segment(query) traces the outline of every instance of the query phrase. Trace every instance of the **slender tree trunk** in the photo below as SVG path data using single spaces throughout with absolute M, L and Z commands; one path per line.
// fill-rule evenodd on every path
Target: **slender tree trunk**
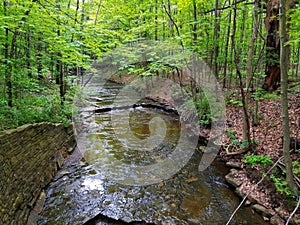
M 99 12 L 100 14 L 100 9 L 102 5 L 102 0 L 99 0 L 99 1 L 96 14 L 94 22 L 94 26 L 96 26 L 98 20 Z
M 288 101 L 288 95 L 287 91 L 288 85 L 287 80 L 288 82 L 288 74 L 286 53 L 287 49 L 286 44 L 287 39 L 286 24 L 286 0 L 280 0 L 280 27 L 279 31 L 280 37 L 280 61 L 281 83 L 281 96 L 282 110 L 283 132 L 283 154 L 285 163 L 286 175 L 286 179 L 289 187 L 293 194 L 297 194 L 297 187 L 293 179 L 292 164 L 290 153 L 290 129 L 289 124 Z
M 297 79 L 299 75 L 298 74 L 299 69 L 300 57 L 300 43 L 298 43 L 297 52 L 296 68 L 295 75 Z
M 171 4 L 170 0 L 167 0 L 167 8 L 165 8 L 166 11 L 169 17 L 169 22 L 168 20 L 170 35 L 170 37 L 174 37 L 174 24 L 173 22 L 171 8 Z
M 228 58 L 229 42 L 230 37 L 231 23 L 231 17 L 232 11 L 230 10 L 228 18 L 228 26 L 226 38 L 225 51 L 224 69 L 223 86 L 224 89 L 226 87 L 227 71 Z M 230 4 L 230 0 L 229 1 L 229 6 Z
M 219 47 L 219 42 L 218 44 L 219 38 L 220 27 L 219 20 L 219 15 L 220 17 L 219 8 L 219 0 L 215 0 L 215 4 L 214 21 L 214 50 L 213 69 L 214 74 L 217 80 L 219 77 L 218 69 L 218 65 Z
M 58 84 L 60 89 L 60 95 L 61 105 L 65 104 L 64 103 L 65 97 L 65 90 L 64 77 L 63 68 L 63 64 L 61 58 L 62 60 L 62 53 L 60 52 L 57 53 L 56 71 L 56 84 Z M 57 27 L 58 26 L 57 32 L 57 36 L 60 37 L 61 35 L 61 23 L 58 19 Z M 59 0 L 57 0 L 57 6 L 59 10 L 60 8 L 60 4 Z
M 239 34 L 240 32 L 239 46 L 238 44 L 237 49 L 240 55 L 242 56 L 246 55 L 245 54 L 246 49 L 244 48 L 245 44 L 245 28 L 246 20 L 246 16 L 248 12 L 248 10 L 246 10 L 246 6 L 244 5 L 242 5 L 240 10 L 242 15 L 241 23 L 239 28 L 240 28 Z M 244 58 L 243 56 L 242 58 Z M 244 69 L 243 67 L 242 69 Z
M 15 44 L 17 39 L 17 37 L 19 34 L 16 27 L 12 38 L 10 51 L 9 56 L 7 59 L 10 59 L 11 62 L 8 65 L 7 76 L 7 80 L 6 82 L 7 86 L 8 102 L 8 106 L 11 107 L 13 106 L 13 88 L 12 84 L 13 68 L 13 62 L 12 62 L 14 58 L 16 48 Z
M 252 32 L 252 35 L 249 46 L 248 55 L 247 59 L 248 59 L 246 67 L 246 85 L 247 97 L 246 99 L 248 104 L 248 102 L 250 97 L 249 92 L 249 91 L 253 77 L 253 61 L 254 49 L 254 45 L 256 41 L 258 32 L 258 0 L 255 0 L 253 8 L 254 16 Z
M 194 51 L 197 52 L 197 43 L 198 39 L 197 30 L 197 5 L 196 0 L 193 0 L 192 5 L 193 3 L 193 20 L 194 22 L 192 26 L 193 42 L 194 47 Z
M 234 61 L 234 52 L 233 48 L 230 48 L 230 58 L 229 56 L 230 61 L 230 65 L 232 65 L 233 67 Z M 229 83 L 228 87 L 230 88 L 232 85 L 233 71 L 231 68 L 230 73 L 229 79 Z M 232 34 L 231 35 L 231 39 L 234 38 Z
M 43 79 L 42 72 L 43 65 L 42 62 L 42 41 L 40 37 L 39 36 L 37 46 L 37 50 L 38 50 L 36 59 L 37 61 L 37 67 L 38 79 L 41 80 Z
M 235 43 L 236 22 L 236 7 L 234 7 L 233 11 L 233 15 L 232 42 L 232 48 L 234 52 L 234 60 L 238 77 L 241 95 L 242 104 L 243 104 L 242 108 L 243 116 L 243 140 L 247 141 L 249 146 L 248 150 L 249 149 L 251 148 L 251 142 L 250 129 L 250 125 L 249 116 L 247 110 L 246 97 L 243 86 L 244 86 L 242 78 L 242 75 L 240 71 L 239 65 L 239 61 Z M 233 2 L 235 3 L 237 1 L 236 0 Z
M 168 10 L 167 8 L 164 3 L 163 6 L 165 11 L 168 16 L 169 20 L 172 24 L 172 26 L 170 26 L 170 33 L 171 37 L 174 37 L 174 27 L 175 27 L 177 34 L 178 38 L 180 38 L 180 34 L 179 28 L 176 23 L 173 17 L 172 17 L 170 5 L 170 1 L 169 0 Z M 182 47 L 183 49 L 184 47 L 182 40 L 180 39 L 180 44 Z
M 28 74 L 28 78 L 29 76 L 31 79 L 32 75 L 32 70 L 31 66 L 32 68 L 31 61 L 31 42 L 30 35 L 30 31 L 28 28 L 27 35 L 27 49 L 25 50 L 26 52 L 26 65 Z
M 5 81 L 4 94 L 6 95 L 8 91 L 6 90 L 9 89 L 10 84 L 9 83 L 11 82 L 11 78 L 8 69 L 8 61 L 6 60 L 4 61 L 5 71 L 4 69 L 5 75 Z M 9 58 L 9 32 L 7 24 L 5 27 L 5 36 L 4 53 L 4 58 L 7 59 Z M 3 0 L 3 4 L 4 16 L 7 16 L 7 0 Z M 11 103 L 10 105 L 8 101 L 8 107 L 9 105 L 11 108 L 12 104 Z
M 246 67 L 246 100 L 245 98 L 246 108 L 250 107 L 249 106 L 249 104 L 251 95 L 250 88 L 253 87 L 254 66 L 253 61 L 253 56 L 255 52 L 255 43 L 257 38 L 258 32 L 258 12 L 259 0 L 255 0 L 253 7 L 253 20 L 252 35 L 249 46 L 248 55 L 248 59 Z M 255 104 L 253 109 L 252 111 L 253 125 L 258 125 L 258 119 L 257 121 L 258 113 L 258 104 L 257 100 L 255 100 Z M 246 120 L 243 120 L 243 123 L 247 123 L 246 122 Z M 247 128 L 247 125 L 245 124 L 244 127 Z M 250 127 L 250 122 L 249 125 Z
M 154 40 L 157 41 L 158 39 L 158 0 L 155 0 L 155 7 L 154 5 L 155 9 L 155 16 L 154 20 L 156 21 L 154 21 L 155 25 L 154 36 Z

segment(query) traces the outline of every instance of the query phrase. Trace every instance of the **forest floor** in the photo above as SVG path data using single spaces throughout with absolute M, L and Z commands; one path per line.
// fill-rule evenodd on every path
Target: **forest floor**
M 242 108 L 240 105 L 240 95 L 238 89 L 224 89 L 226 101 L 226 130 L 219 154 L 221 160 L 225 161 L 229 165 L 234 165 L 235 169 L 234 178 L 242 184 L 237 188 L 237 192 L 242 196 L 248 195 L 250 202 L 255 204 L 257 203 L 265 207 L 268 215 L 264 217 L 270 219 L 273 215 L 278 215 L 276 221 L 271 224 L 284 224 L 295 207 L 297 202 L 295 198 L 289 197 L 283 192 L 287 190 L 283 174 L 284 167 L 282 154 L 283 142 L 283 135 L 281 117 L 281 103 L 280 94 L 273 93 L 265 95 L 261 95 L 257 105 L 257 124 L 253 126 L 253 118 L 255 105 L 256 103 L 252 97 L 249 108 L 250 121 L 251 125 L 251 137 L 257 144 L 254 149 L 245 151 L 238 145 L 234 145 L 232 138 L 228 133 L 233 133 L 236 139 L 242 144 Z M 291 154 L 292 160 L 298 162 L 296 166 L 298 178 L 300 176 L 300 142 L 295 143 L 295 140 L 300 140 L 300 91 L 293 91 L 289 95 L 289 109 L 291 144 Z M 172 107 L 173 103 L 173 98 L 168 87 L 168 82 L 167 82 L 152 92 L 152 96 L 147 97 Z M 261 165 L 258 160 L 258 165 L 249 164 L 245 162 L 246 157 L 252 154 L 258 156 L 269 156 L 273 163 L 265 166 Z M 117 76 L 111 80 L 120 83 L 127 83 L 132 81 L 133 76 L 125 76 L 121 78 Z M 200 127 L 200 136 L 209 139 L 210 131 L 207 127 Z M 300 224 L 300 210 L 298 209 L 293 217 L 293 224 Z M 282 191 L 277 190 L 274 179 L 277 179 L 277 185 Z M 276 177 L 271 180 L 271 176 Z
M 281 117 L 281 99 L 274 94 L 274 97 L 269 99 L 261 99 L 258 103 L 258 125 L 251 125 L 251 138 L 258 141 L 258 143 L 254 150 L 235 155 L 231 155 L 227 148 L 232 144 L 232 140 L 227 133 L 223 141 L 222 149 L 220 154 L 223 159 L 231 164 L 239 165 L 239 169 L 235 175 L 237 179 L 241 180 L 243 184 L 239 187 L 239 191 L 244 195 L 250 193 L 251 202 L 256 202 L 266 207 L 273 214 L 280 214 L 280 217 L 287 219 L 289 215 L 295 208 L 295 199 L 287 196 L 276 189 L 275 183 L 274 179 L 269 178 L 273 175 L 283 180 L 276 183 L 283 191 L 286 187 L 283 181 L 285 177 L 281 175 L 284 167 L 282 155 L 283 143 L 283 135 Z M 300 92 L 292 92 L 289 97 L 289 109 L 291 145 L 291 154 L 292 160 L 300 163 L 299 143 L 295 143 L 295 140 L 300 140 Z M 233 131 L 238 139 L 242 140 L 242 107 L 227 102 L 226 110 L 227 118 L 227 130 Z M 252 154 L 262 156 L 269 156 L 274 163 L 265 167 L 260 164 L 255 166 L 245 162 L 246 156 Z M 299 222 L 300 214 L 299 208 L 294 216 Z M 238 99 L 237 95 L 231 94 L 230 99 Z M 250 109 L 254 109 L 254 101 L 252 98 Z M 264 177 L 263 181 L 258 186 L 256 184 Z M 238 91 L 230 90 L 229 93 L 238 93 Z M 249 109 L 249 115 L 253 115 L 253 111 Z M 298 170 L 296 175 L 300 175 Z M 251 123 L 254 121 L 251 117 Z M 273 165 L 277 162 L 276 166 Z

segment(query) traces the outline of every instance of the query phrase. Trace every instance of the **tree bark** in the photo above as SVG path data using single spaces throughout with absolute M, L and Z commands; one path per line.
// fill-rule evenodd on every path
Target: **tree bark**
M 235 8 L 233 8 L 233 19 L 232 38 L 232 47 L 234 54 L 234 62 L 236 67 L 237 77 L 238 75 L 239 86 L 241 94 L 241 99 L 243 106 L 242 105 L 243 119 L 243 140 L 248 142 L 248 149 L 252 148 L 251 147 L 250 125 L 248 110 L 246 102 L 246 96 L 244 90 L 244 86 L 241 71 L 240 73 L 238 54 L 237 56 L 237 51 L 235 43 L 236 22 L 236 14 L 237 9 Z
M 96 26 L 98 20 L 99 12 L 100 14 L 100 9 L 102 5 L 102 0 L 100 0 L 98 4 L 97 10 L 94 22 L 94 26 Z
M 228 27 L 226 39 L 225 49 L 225 53 L 224 68 L 223 86 L 224 89 L 226 87 L 227 71 L 228 58 L 229 42 L 230 37 L 231 21 L 231 17 L 232 11 L 230 10 L 228 18 Z M 229 0 L 229 4 L 230 4 L 230 0 Z
M 263 89 L 267 90 L 272 89 L 276 90 L 279 86 L 280 82 L 280 48 L 279 25 L 279 0 L 271 0 L 266 2 L 266 12 L 265 23 L 267 35 L 266 48 L 266 59 L 267 61 L 265 69 L 265 81 L 263 85 Z M 294 0 L 286 0 L 285 3 L 285 10 L 290 9 L 294 4 Z M 285 54 L 289 55 L 289 49 L 287 49 Z
M 181 36 L 180 33 L 179 28 L 174 19 L 172 16 L 171 11 L 170 1 L 168 1 L 168 10 L 167 8 L 164 3 L 163 6 L 163 7 L 169 19 L 169 24 L 170 32 L 171 37 L 174 37 L 174 27 L 175 27 L 177 35 L 180 40 L 180 45 L 181 45 L 183 49 L 184 47 L 183 43 L 180 37 Z M 170 23 L 172 23 L 172 27 L 170 24 Z
M 219 20 L 219 15 L 220 17 L 219 8 L 219 0 L 215 0 L 215 4 L 214 21 L 214 50 L 213 71 L 216 79 L 220 78 L 219 77 L 218 69 L 218 65 L 219 47 L 219 42 L 218 44 L 219 38 L 220 27 Z
M 193 7 L 193 22 L 192 29 L 193 39 L 194 51 L 197 52 L 197 43 L 198 39 L 197 30 L 197 5 L 196 0 L 194 0 L 192 1 Z
M 280 36 L 280 61 L 281 83 L 281 93 L 282 111 L 283 133 L 283 153 L 285 165 L 286 173 L 286 180 L 290 189 L 293 194 L 297 195 L 297 187 L 293 179 L 292 164 L 290 153 L 290 129 L 289 124 L 288 101 L 288 95 L 287 91 L 288 87 L 288 74 L 286 53 L 287 49 L 286 44 L 287 39 L 286 24 L 286 0 L 280 0 L 280 28 L 279 32 Z
M 254 15 L 253 22 L 252 35 L 249 46 L 248 55 L 248 59 L 246 67 L 246 83 L 247 99 L 247 103 L 250 97 L 248 93 L 249 93 L 249 91 L 253 77 L 253 64 L 254 46 L 255 42 L 257 38 L 258 30 L 258 0 L 255 0 L 253 8 Z
M 158 39 L 158 0 L 155 0 L 155 19 L 154 17 L 155 23 L 155 27 L 154 36 L 154 40 L 157 41 Z
M 60 89 L 60 95 L 61 105 L 65 104 L 64 103 L 65 97 L 65 86 L 64 81 L 63 64 L 61 59 L 62 57 L 62 53 L 60 52 L 57 53 L 56 70 L 56 84 L 58 84 Z M 57 36 L 60 37 L 61 35 L 61 25 L 60 20 L 58 20 L 57 25 L 58 27 L 57 32 Z M 57 5 L 57 7 L 60 11 L 60 1 L 58 0 L 56 1 Z
M 31 35 L 29 28 L 26 34 L 27 48 L 25 51 L 26 51 L 26 65 L 27 69 L 28 77 L 32 78 L 32 70 L 31 66 L 32 68 L 31 61 L 31 37 L 30 39 Z
M 266 90 L 269 90 L 270 88 L 277 89 L 280 81 L 280 67 L 279 63 L 280 47 L 280 41 L 278 33 L 279 29 L 279 22 L 278 18 L 279 12 L 279 0 L 271 0 L 266 2 L 266 12 L 265 23 L 267 35 L 266 46 L 266 61 L 267 59 L 265 70 L 265 76 L 266 74 L 265 81 L 262 87 Z
M 9 56 L 9 31 L 6 25 L 5 32 L 5 36 L 4 53 L 4 57 L 6 60 L 4 61 L 5 69 L 5 94 L 8 94 L 11 90 L 11 75 L 8 68 L 10 62 L 8 62 Z M 7 16 L 7 0 L 3 0 L 3 4 L 4 16 Z M 12 101 L 9 100 L 9 97 L 8 99 L 8 106 L 12 107 Z

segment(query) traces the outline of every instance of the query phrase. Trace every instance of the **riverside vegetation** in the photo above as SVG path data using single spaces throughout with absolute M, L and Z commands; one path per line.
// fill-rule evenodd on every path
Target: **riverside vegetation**
M 193 52 L 204 60 L 212 70 L 212 75 L 218 80 L 226 95 L 227 113 L 227 130 L 219 156 L 236 167 L 235 176 L 244 181 L 239 188 L 242 195 L 253 192 L 252 199 L 263 204 L 273 215 L 276 211 L 282 223 L 297 223 L 299 215 L 299 164 L 300 90 L 299 85 L 300 41 L 299 37 L 300 23 L 299 2 L 292 0 L 249 1 L 225 0 L 203 1 L 169 0 L 165 1 L 113 0 L 104 1 L 82 0 L 3 0 L 0 4 L 0 126 L 1 130 L 18 127 L 24 124 L 43 121 L 60 122 L 67 126 L 72 118 L 73 97 L 77 92 L 85 73 L 95 73 L 93 62 L 117 47 L 125 44 L 134 45 L 141 41 L 148 40 L 178 45 Z M 120 72 L 125 70 L 132 76 L 157 76 L 162 69 L 175 81 L 181 82 L 180 65 L 171 63 L 178 60 L 177 54 L 167 60 L 167 64 L 156 59 L 155 54 L 149 65 L 143 66 L 124 62 Z M 195 82 L 190 82 L 179 90 L 190 94 L 194 99 L 185 106 L 196 105 L 204 135 L 208 133 L 211 117 L 207 100 Z M 122 62 L 122 57 L 118 57 L 118 63 Z M 260 184 L 254 185 L 263 178 Z

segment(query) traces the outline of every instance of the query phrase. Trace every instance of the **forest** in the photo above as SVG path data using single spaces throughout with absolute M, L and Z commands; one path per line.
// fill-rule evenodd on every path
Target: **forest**
M 227 131 L 221 153 L 227 160 L 242 161 L 248 167 L 260 171 L 253 176 L 260 177 L 267 176 L 274 183 L 281 199 L 282 195 L 292 211 L 299 206 L 300 164 L 299 160 L 300 144 L 300 2 L 296 0 L 174 0 L 18 0 L 3 0 L 0 5 L 0 131 L 5 130 L 26 124 L 47 121 L 69 124 L 72 119 L 74 95 L 79 92 L 81 80 L 85 73 L 95 73 L 94 63 L 104 55 L 123 45 L 138 43 L 142 41 L 151 41 L 172 43 L 196 54 L 211 68 L 215 77 L 224 91 L 227 111 Z M 194 82 L 183 88 L 192 95 L 199 113 L 199 125 L 209 128 L 211 116 L 205 100 Z M 147 65 L 133 65 L 126 71 L 138 77 L 147 74 Z M 282 169 L 274 175 L 267 172 L 271 165 Z M 155 65 L 169 72 L 174 72 L 174 66 Z M 154 77 L 158 74 L 152 71 L 149 75 Z M 175 71 L 179 77 L 181 71 Z

